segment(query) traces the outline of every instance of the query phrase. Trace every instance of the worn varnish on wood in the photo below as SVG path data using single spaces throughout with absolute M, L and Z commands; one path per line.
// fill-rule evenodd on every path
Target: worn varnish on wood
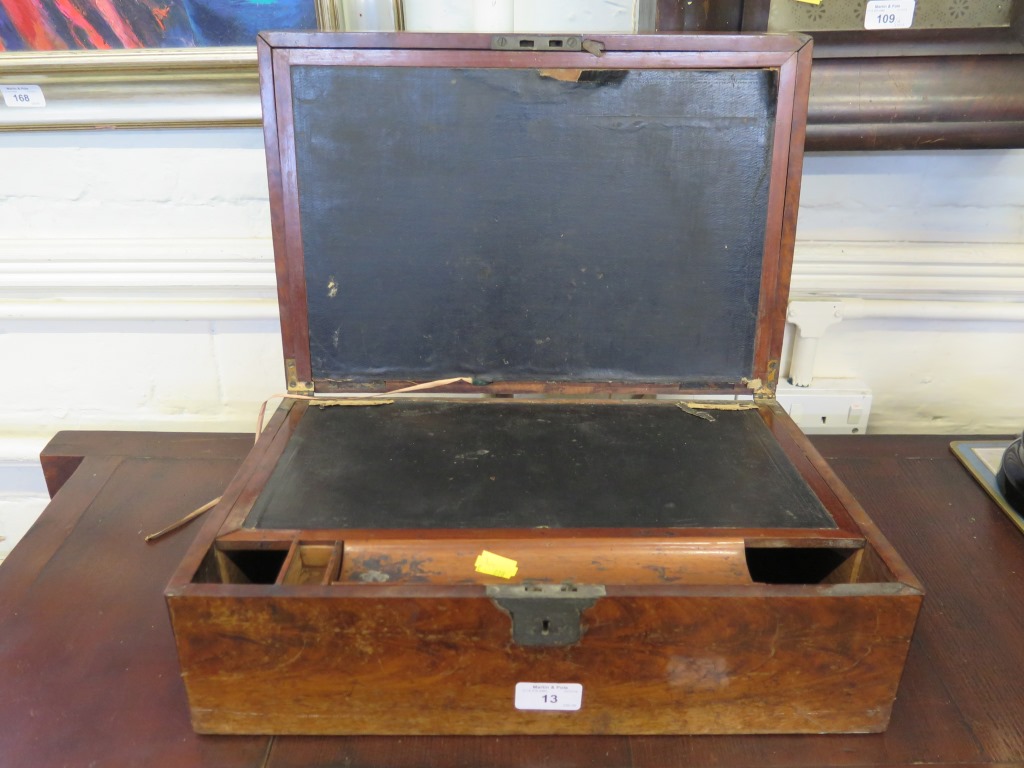
M 290 389 L 297 394 L 386 391 L 414 382 L 463 376 L 467 381 L 374 407 L 318 408 L 315 401 L 285 400 L 202 529 L 166 591 L 194 726 L 199 732 L 305 734 L 591 734 L 863 732 L 885 729 L 922 597 L 921 587 L 774 399 L 794 238 L 808 82 L 810 43 L 801 37 L 601 37 L 604 53 L 491 50 L 488 36 L 282 34 L 261 38 L 260 59 L 284 351 Z M 516 698 L 523 682 L 581 686 L 582 698 L 566 710 Z M 710 412 L 711 422 L 675 406 L 708 394 L 754 396 L 754 410 Z

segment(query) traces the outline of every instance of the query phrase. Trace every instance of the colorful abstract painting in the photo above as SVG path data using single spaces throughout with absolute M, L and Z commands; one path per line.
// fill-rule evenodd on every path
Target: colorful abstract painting
M 0 0 L 0 51 L 191 47 L 253 45 L 258 31 L 273 29 L 316 29 L 315 0 Z

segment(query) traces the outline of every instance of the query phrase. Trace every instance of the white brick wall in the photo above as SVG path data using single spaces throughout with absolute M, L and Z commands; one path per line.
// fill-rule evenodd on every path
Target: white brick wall
M 31 133 L 0 135 L 0 279 L 0 317 L 4 318 L 0 355 L 10 375 L 0 376 L 0 436 L 46 438 L 56 429 L 89 427 L 250 429 L 252 405 L 282 384 L 262 135 L 258 130 Z M 211 321 L 239 302 L 247 309 L 232 314 L 244 319 Z
M 0 136 L 0 157 L 4 161 L 0 190 L 0 230 L 3 240 L 23 238 L 144 239 L 187 238 L 270 238 L 270 226 L 262 132 L 256 129 L 146 131 L 148 130 L 51 133 L 13 133 Z M 69 259 L 79 255 L 69 251 Z
M 806 159 L 794 276 L 794 295 L 824 293 L 880 298 L 1024 302 L 1024 150 L 810 154 Z M 1017 322 L 964 322 L 873 319 L 845 321 L 831 328 L 819 346 L 815 376 L 861 378 L 874 392 L 869 432 L 1007 433 L 1024 429 L 1024 324 Z
M 1024 151 L 977 151 L 941 151 L 811 154 L 806 157 L 798 232 L 799 241 L 846 241 L 956 243 L 1024 243 Z
M 33 133 L 0 135 L 0 328 L 0 532 L 1 559 L 43 506 L 45 490 L 36 456 L 45 443 L 60 428 L 252 431 L 259 402 L 283 387 L 262 137 L 260 130 L 224 130 Z

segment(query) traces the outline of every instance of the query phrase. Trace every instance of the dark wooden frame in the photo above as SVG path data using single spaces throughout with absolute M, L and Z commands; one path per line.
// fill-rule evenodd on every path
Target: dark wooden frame
M 1015 0 L 1011 25 L 1007 28 L 836 32 L 814 33 L 815 48 L 806 147 L 810 151 L 923 149 L 1024 148 L 1024 38 L 1024 2 Z M 658 31 L 766 31 L 770 0 L 726 0 L 720 3 L 683 3 L 678 0 L 658 0 Z
M 799 36 L 603 36 L 604 54 L 598 59 L 589 53 L 535 53 L 491 51 L 489 35 L 382 34 L 342 35 L 271 33 L 258 41 L 261 71 L 268 169 L 284 355 L 297 378 L 289 380 L 290 392 L 338 392 L 337 385 L 328 380 L 314 381 L 310 363 L 308 315 L 295 161 L 290 136 L 293 131 L 288 70 L 292 63 L 315 63 L 323 54 L 308 50 L 308 45 L 334 51 L 333 61 L 345 59 L 355 65 L 483 65 L 518 68 L 558 68 L 577 69 L 687 67 L 712 68 L 759 67 L 778 70 L 779 108 L 776 121 L 753 367 L 746 380 L 720 382 L 697 389 L 658 384 L 570 382 L 498 382 L 484 386 L 451 386 L 446 391 L 471 391 L 487 394 L 551 393 L 585 395 L 607 392 L 626 394 L 678 393 L 700 391 L 707 393 L 750 393 L 749 382 L 773 392 L 777 383 L 791 271 L 801 177 L 811 50 L 807 39 Z M 411 382 L 380 381 L 359 388 L 382 392 L 404 386 Z M 438 55 L 438 49 L 454 45 L 466 50 Z M 676 51 L 669 61 L 662 53 Z M 401 46 L 402 53 L 388 50 Z
M 532 391 L 584 397 L 607 392 L 628 400 L 661 392 L 755 392 L 758 414 L 784 454 L 838 525 L 835 529 L 648 529 L 268 530 L 243 527 L 301 421 L 316 412 L 307 401 L 288 399 L 280 408 L 199 533 L 165 591 L 197 731 L 224 733 L 348 733 L 379 734 L 861 732 L 885 729 L 923 594 L 920 584 L 773 397 L 792 260 L 809 82 L 810 45 L 803 37 L 606 37 L 599 63 L 589 54 L 492 52 L 488 36 L 390 35 L 335 36 L 280 34 L 259 41 L 268 160 L 286 365 L 293 391 L 331 391 L 331 382 L 312 381 L 295 165 L 288 136 L 293 129 L 287 68 L 292 61 L 488 65 L 555 68 L 688 67 L 766 67 L 778 70 L 779 94 L 752 380 L 723 382 L 701 389 L 617 382 L 522 382 L 477 388 L 497 397 Z M 339 579 L 343 546 L 413 541 L 430 558 L 439 544 L 515 541 L 526 548 L 564 541 L 639 552 L 632 569 L 655 563 L 655 543 L 671 539 L 698 544 L 719 542 L 737 552 L 781 553 L 783 558 L 835 555 L 834 563 L 817 577 L 783 583 L 711 581 L 631 580 L 629 568 L 607 573 L 606 594 L 590 609 L 599 618 L 583 628 L 595 639 L 545 653 L 510 642 L 510 619 L 488 598 L 495 579 L 461 572 L 425 583 L 400 571 L 391 583 L 351 583 Z M 578 678 L 592 693 L 589 707 L 568 719 L 512 710 L 505 684 L 524 675 L 542 679 Z M 712 664 L 738 670 L 721 696 L 702 682 L 706 669 L 682 664 L 680 674 L 698 677 L 682 703 L 663 667 L 707 652 L 738 633 Z M 290 579 L 303 547 L 315 547 L 327 563 L 307 581 Z M 238 554 L 269 556 L 271 574 L 253 580 L 230 564 Z M 625 654 L 624 637 L 645 629 L 661 638 Z M 424 673 L 437 655 L 448 658 L 455 647 L 455 666 Z M 435 704 L 426 708 L 413 692 L 428 684 Z M 684 637 L 677 632 L 699 614 L 705 618 Z M 616 619 L 616 610 L 637 615 L 637 626 Z M 625 404 L 604 407 L 675 407 L 671 403 Z M 473 689 L 487 694 L 464 705 L 464 694 Z M 778 655 L 787 664 L 762 679 Z M 387 390 L 402 382 L 378 381 L 373 387 Z M 363 665 L 368 653 L 385 671 Z M 417 629 L 399 639 L 393 632 L 411 626 Z

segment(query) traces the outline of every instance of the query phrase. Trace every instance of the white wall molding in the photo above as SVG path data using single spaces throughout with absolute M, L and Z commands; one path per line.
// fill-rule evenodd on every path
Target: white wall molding
M 278 314 L 272 247 L 269 239 L 55 240 L 0 241 L 0 320 L 274 320 Z
M 210 297 L 200 300 L 165 301 L 157 299 L 144 299 L 133 295 L 122 300 L 77 298 L 68 300 L 47 299 L 43 300 L 14 301 L 0 300 L 0 321 L 64 321 L 68 322 L 113 321 L 263 321 L 279 318 L 276 299 L 233 300 Z
M 11 487 L 23 484 L 19 478 L 35 476 L 38 450 L 59 429 L 251 430 L 260 400 L 283 386 L 275 275 L 270 237 L 154 238 L 117 237 L 0 239 L 0 355 L 36 378 L 29 391 L 12 377 L 0 383 L 6 397 L 0 415 L 0 473 Z
M 239 238 L 136 238 L 42 238 L 0 239 L 0 269 L 5 262 L 30 264 L 48 262 L 175 262 L 179 261 L 266 262 L 272 273 L 273 267 L 272 241 L 269 237 Z
M 72 319 L 80 309 L 82 319 L 101 319 L 165 317 L 171 319 L 266 318 L 276 316 L 276 294 L 272 247 L 269 238 L 233 239 L 125 239 L 67 240 L 0 240 L 0 316 L 9 319 Z M 1024 301 L 1024 250 L 1016 243 L 978 243 L 974 244 L 798 241 L 791 293 L 793 298 L 827 296 L 873 299 L 1002 302 Z M 40 305 L 52 301 L 52 309 Z
M 820 296 L 856 297 L 868 299 L 928 299 L 940 301 L 990 301 L 1003 302 L 1024 301 L 1024 249 L 1017 243 L 850 242 L 797 241 L 791 293 L 793 298 Z
M 798 387 L 811 386 L 818 343 L 832 325 L 844 320 L 937 321 L 1000 323 L 1024 323 L 1024 302 L 882 299 L 846 298 L 816 298 L 792 299 L 788 304 L 787 319 L 797 330 L 791 340 L 791 358 L 788 378 Z

